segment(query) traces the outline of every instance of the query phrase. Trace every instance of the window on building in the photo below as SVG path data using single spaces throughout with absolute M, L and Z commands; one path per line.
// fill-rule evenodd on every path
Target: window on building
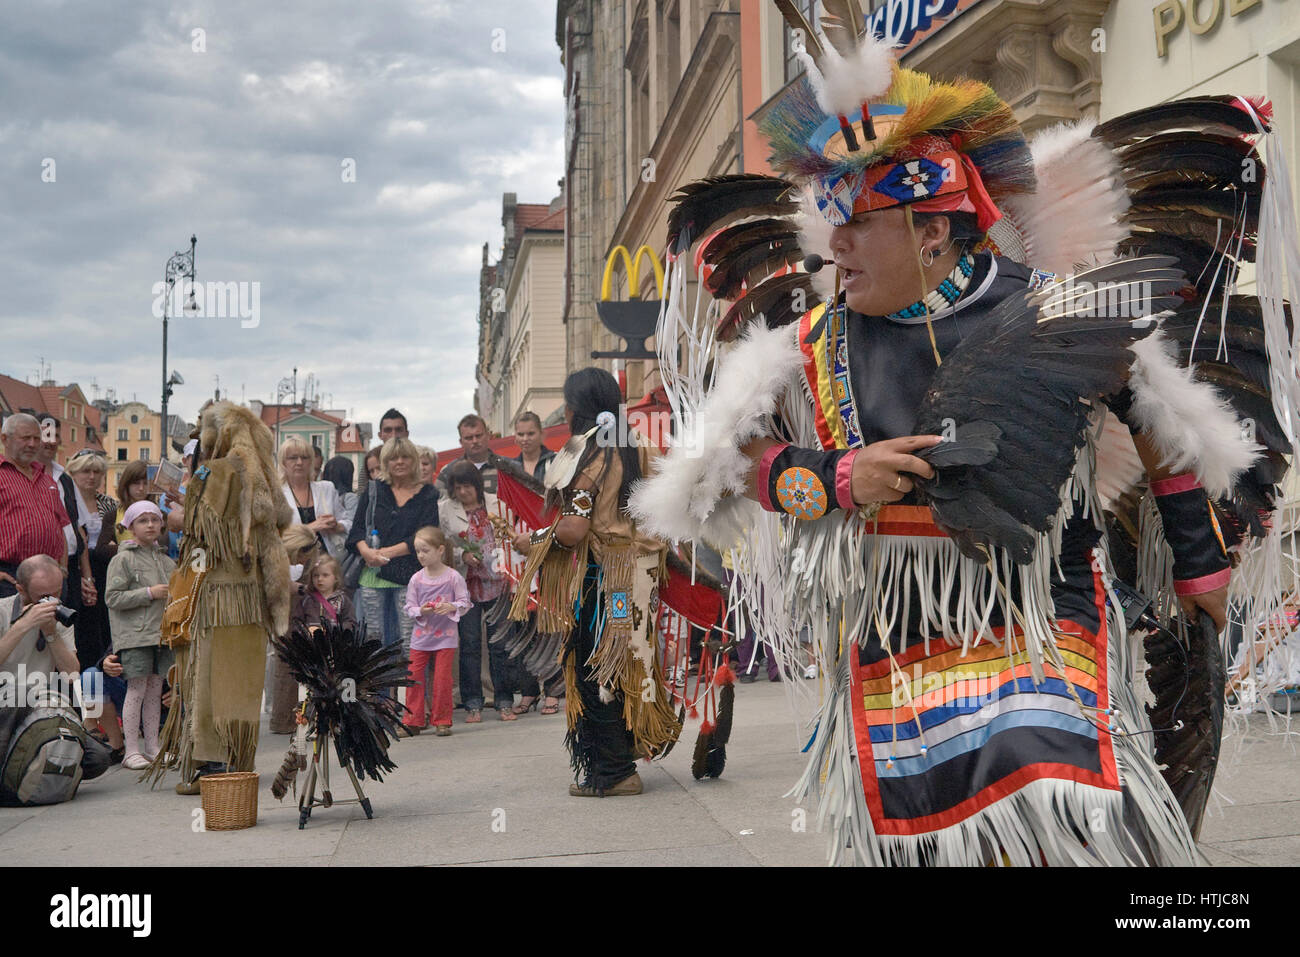
M 138 415 L 133 414 L 130 418 L 131 424 L 137 424 L 139 419 Z
M 682 72 L 680 3 L 671 3 L 664 17 L 663 41 L 666 55 L 664 93 L 662 109 L 666 114 L 667 105 L 673 97 L 680 81 Z
M 127 461 L 127 448 L 119 448 L 117 451 L 117 460 L 123 462 Z
M 151 429 L 147 428 L 140 428 L 140 441 L 151 441 Z
M 142 448 L 140 454 L 140 460 L 143 462 L 150 462 L 150 450 L 147 448 Z

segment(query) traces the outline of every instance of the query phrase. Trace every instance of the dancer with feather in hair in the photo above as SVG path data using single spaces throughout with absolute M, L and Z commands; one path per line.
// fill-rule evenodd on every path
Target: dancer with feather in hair
M 1279 602 L 1267 520 L 1300 423 L 1294 329 L 1280 290 L 1295 289 L 1300 270 L 1285 170 L 1263 101 L 1209 96 L 1047 132 L 1029 145 L 1009 108 L 987 85 L 965 78 L 946 83 L 898 66 L 884 43 L 867 34 L 855 0 L 827 1 L 819 32 L 789 2 L 776 5 L 805 37 L 804 75 L 768 109 L 761 123 L 779 176 L 725 176 L 684 187 L 669 221 L 668 297 L 655 339 L 681 442 L 634 492 L 630 509 L 644 528 L 667 541 L 747 542 L 746 612 L 790 661 L 807 632 L 830 680 L 811 729 L 808 766 L 795 794 L 818 798 L 831 834 L 830 860 L 876 865 L 1196 864 L 1195 832 L 1214 771 L 1223 703 L 1213 627 L 1223 628 L 1230 598 L 1246 620 L 1264 621 Z M 1119 527 L 1131 529 L 1131 581 L 1153 599 L 1164 638 L 1152 647 L 1155 728 L 1138 703 L 1130 622 L 1111 563 Z M 686 269 L 697 241 L 715 301 L 703 316 L 686 313 Z M 1233 295 L 1237 268 L 1256 261 L 1259 297 Z M 1124 512 L 1135 490 L 1146 493 L 1141 516 Z M 826 298 L 809 312 L 801 303 L 809 289 Z M 1248 441 L 1238 418 L 1263 423 Z M 1201 697 L 1182 706 L 1177 691 L 1191 688 Z M 698 375 L 716 353 L 716 377 Z
M 658 585 L 664 573 L 664 545 L 640 530 L 626 510 L 631 484 L 646 473 L 654 450 L 644 438 L 621 423 L 622 397 L 616 380 L 605 370 L 589 368 L 570 374 L 564 384 L 565 414 L 573 436 L 546 468 L 547 504 L 559 507 L 550 527 L 517 537 L 515 546 L 529 555 L 509 613 L 513 621 L 529 620 L 529 585 L 535 573 L 539 578 L 534 631 L 512 638 L 511 654 L 523 656 L 525 666 L 544 682 L 561 667 L 566 679 L 567 744 L 577 781 L 569 788 L 572 796 L 597 797 L 640 794 L 643 786 L 634 761 L 666 754 L 681 730 L 663 679 L 657 636 Z

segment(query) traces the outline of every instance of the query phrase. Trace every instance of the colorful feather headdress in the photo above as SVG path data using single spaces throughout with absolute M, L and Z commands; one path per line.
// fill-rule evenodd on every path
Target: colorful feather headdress
M 777 1 L 782 13 L 803 39 L 803 50 L 798 52 L 807 72 L 772 108 L 759 127 L 772 146 L 771 163 L 776 170 L 808 181 L 820 213 L 831 225 L 843 225 L 856 214 L 907 204 L 925 212 L 964 211 L 975 213 L 984 232 L 1002 216 L 997 204 L 1005 197 L 1035 190 L 1032 155 L 1010 107 L 987 84 L 969 79 L 941 83 L 924 74 L 897 66 L 892 48 L 874 36 L 847 27 L 857 3 L 845 3 L 844 19 L 821 23 L 833 45 L 824 46 L 793 5 Z

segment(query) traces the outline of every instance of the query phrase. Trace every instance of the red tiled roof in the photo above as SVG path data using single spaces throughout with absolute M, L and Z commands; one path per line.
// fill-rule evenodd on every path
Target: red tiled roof
M 526 228 L 532 231 L 547 231 L 562 232 L 565 227 L 565 210 L 563 207 L 549 214 L 540 220 Z
M 526 229 L 530 228 L 550 215 L 550 204 L 518 204 L 515 209 L 515 234 L 519 235 Z
M 15 411 L 23 408 L 27 408 L 42 412 L 46 411 L 44 399 L 39 388 L 5 375 L 0 375 L 0 391 L 4 394 L 7 404 Z

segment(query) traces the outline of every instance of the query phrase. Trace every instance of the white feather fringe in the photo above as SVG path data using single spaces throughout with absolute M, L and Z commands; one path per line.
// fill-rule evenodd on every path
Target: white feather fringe
M 1129 382 L 1134 395 L 1132 410 L 1136 422 L 1152 437 L 1164 466 L 1178 472 L 1193 471 L 1209 495 L 1214 498 L 1228 494 L 1240 474 L 1252 465 L 1262 448 L 1244 438 L 1243 431 L 1231 408 L 1212 386 L 1195 380 L 1191 370 L 1178 364 L 1172 342 L 1158 332 L 1130 347 L 1135 355 Z
M 677 443 L 658 461 L 655 475 L 636 483 L 628 507 L 640 527 L 667 542 L 701 538 L 726 549 L 735 544 L 736 536 L 726 537 L 739 520 L 735 512 L 757 504 L 732 502 L 711 529 L 708 524 L 727 497 L 738 498 L 746 492 L 753 463 L 740 449 L 749 441 L 770 431 L 768 420 L 802 368 L 802 357 L 793 327 L 771 329 L 756 321 L 718 364 L 714 387 L 693 416 L 683 416 Z
M 1118 243 L 1128 237 L 1128 230 L 1119 220 L 1131 205 L 1114 154 L 1107 145 L 1091 136 L 1095 123 L 1085 121 L 1075 124 L 1063 124 L 1039 132 L 1030 143 L 1038 186 L 1035 193 L 1006 198 L 1002 209 L 1021 235 L 1027 265 L 1065 275 L 1079 268 L 1111 259 Z

